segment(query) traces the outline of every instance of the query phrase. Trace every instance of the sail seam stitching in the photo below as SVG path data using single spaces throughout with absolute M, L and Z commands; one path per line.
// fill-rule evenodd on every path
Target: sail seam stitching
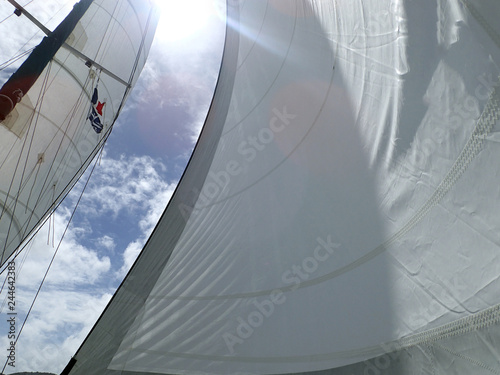
M 500 304 L 493 307 L 478 313 L 458 320 L 449 324 L 420 333 L 410 337 L 401 339 L 396 341 L 399 345 L 401 349 L 403 348 L 415 346 L 421 344 L 435 342 L 444 339 L 467 333 L 488 327 L 497 323 L 500 321 Z
M 388 246 L 402 237 L 425 217 L 430 210 L 441 201 L 441 200 L 455 184 L 457 180 L 461 177 L 474 158 L 480 151 L 486 137 L 491 131 L 495 123 L 500 117 L 500 103 L 497 85 L 490 96 L 490 100 L 487 103 L 479 120 L 468 141 L 452 167 L 431 197 L 407 223 L 403 228 L 383 245 Z
M 435 343 L 434 346 L 449 353 L 454 356 L 461 359 L 469 362 L 477 366 L 487 370 L 495 374 L 500 374 L 500 372 L 497 371 L 486 364 L 480 361 L 468 356 L 462 354 L 442 345 Z

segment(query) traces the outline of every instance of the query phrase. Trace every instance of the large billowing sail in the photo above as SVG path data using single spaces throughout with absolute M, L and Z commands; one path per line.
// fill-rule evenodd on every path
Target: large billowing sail
M 203 132 L 182 181 L 141 255 L 65 373 L 76 374 L 277 374 L 318 372 L 322 374 L 492 374 L 500 370 L 500 257 L 499 119 L 500 5 L 496 0 L 372 1 L 334 0 L 228 0 L 228 27 L 220 77 Z
M 82 0 L 56 30 L 42 42 L 4 85 L 0 93 L 0 138 L 0 265 L 4 262 L 52 211 L 83 172 L 104 142 L 143 66 L 154 34 L 157 15 L 150 0 Z

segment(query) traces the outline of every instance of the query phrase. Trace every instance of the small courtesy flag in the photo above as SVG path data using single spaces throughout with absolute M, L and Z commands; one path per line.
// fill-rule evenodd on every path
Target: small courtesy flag
M 88 118 L 90 121 L 92 126 L 96 133 L 100 133 L 103 129 L 103 125 L 101 119 L 103 112 L 103 108 L 106 103 L 98 101 L 98 92 L 97 87 L 94 90 L 93 95 L 91 101 L 91 105 L 90 112 Z

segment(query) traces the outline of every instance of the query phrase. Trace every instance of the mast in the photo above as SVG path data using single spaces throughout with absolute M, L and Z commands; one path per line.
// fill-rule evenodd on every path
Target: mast
M 33 85 L 57 52 L 62 46 L 93 1 L 94 0 L 82 0 L 76 4 L 70 13 L 59 25 L 52 33 L 42 25 L 26 11 L 22 10 L 23 14 L 27 15 L 29 19 L 42 29 L 46 34 L 49 33 L 33 51 L 23 64 L 19 68 L 9 79 L 0 90 L 0 121 L 3 121 L 10 114 L 17 104 Z M 15 1 L 9 1 L 17 7 L 15 8 L 20 9 Z

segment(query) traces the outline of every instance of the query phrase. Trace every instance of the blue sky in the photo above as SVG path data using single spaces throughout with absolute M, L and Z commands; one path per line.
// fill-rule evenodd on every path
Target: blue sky
M 91 179 L 45 283 L 17 345 L 15 368 L 6 367 L 5 373 L 23 371 L 46 371 L 59 373 L 80 345 L 147 239 L 172 194 L 190 156 L 211 100 L 219 68 L 224 36 L 223 0 L 192 0 L 190 8 L 164 9 L 148 62 L 139 81 L 117 123 Z M 87 172 L 58 210 L 51 221 L 56 225 L 43 227 L 33 244 L 17 261 L 16 307 L 21 315 L 27 311 L 46 268 L 50 261 L 86 179 Z M 59 14 L 64 14 L 75 1 L 61 0 L 43 0 L 41 9 L 35 0 L 27 9 L 44 21 L 50 19 L 64 4 L 69 3 Z M 0 325 L 0 347 L 7 347 L 7 327 L 3 321 Z M 160 0 L 165 5 L 187 3 L 182 1 Z M 55 246 L 47 245 L 47 240 L 54 234 Z M 11 12 L 4 3 L 0 11 Z M 189 22 L 189 9 L 194 23 Z M 53 29 L 55 20 L 48 27 Z

